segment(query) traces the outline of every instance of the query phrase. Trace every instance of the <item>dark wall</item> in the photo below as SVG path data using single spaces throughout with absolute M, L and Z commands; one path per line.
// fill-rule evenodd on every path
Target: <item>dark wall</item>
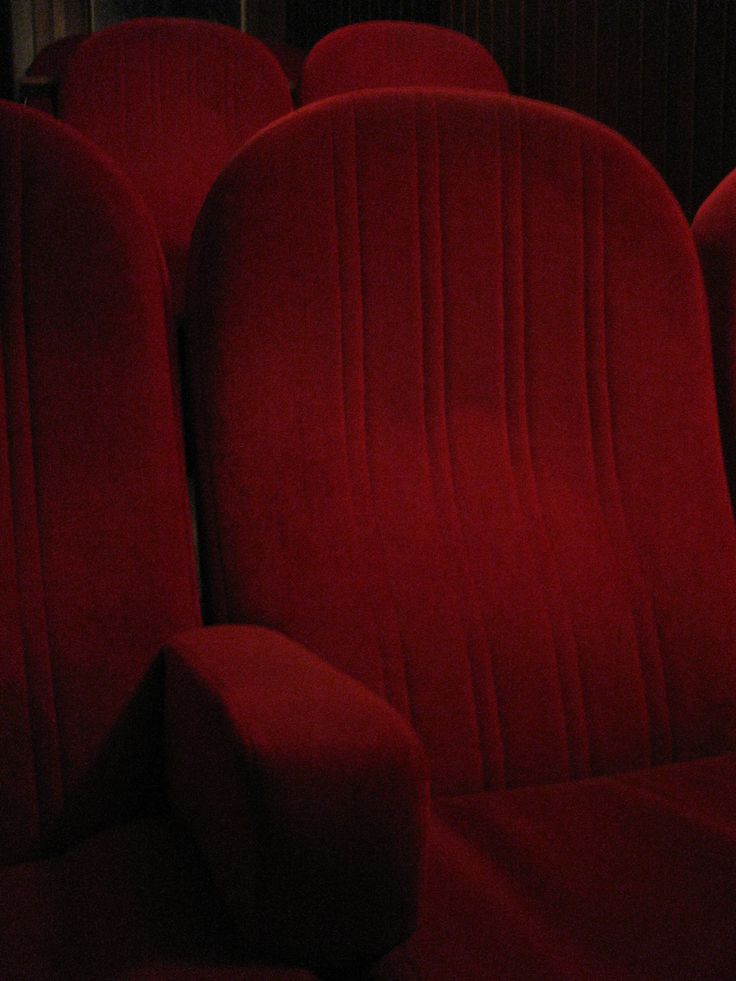
M 621 131 L 647 155 L 669 182 L 689 217 L 721 178 L 736 166 L 736 0 L 438 0 L 434 3 L 404 0 L 328 0 L 316 5 L 287 0 L 287 38 L 306 48 L 325 33 L 341 24 L 375 18 L 423 20 L 451 26 L 481 40 L 493 53 L 507 75 L 512 92 L 561 104 L 593 116 Z
M 10 4 L 0 3 L 0 98 L 11 99 L 13 95 L 13 72 L 12 49 L 12 27 L 10 15 Z

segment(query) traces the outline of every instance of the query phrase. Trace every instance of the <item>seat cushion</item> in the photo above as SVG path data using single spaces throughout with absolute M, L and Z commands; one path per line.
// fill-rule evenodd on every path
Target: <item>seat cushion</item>
M 510 979 L 623 981 L 731 978 L 736 970 L 736 754 L 618 776 L 437 800 L 427 859 L 421 928 L 407 944 L 387 957 L 375 974 L 382 979 L 428 981 Z
M 148 819 L 116 827 L 57 858 L 13 867 L 0 872 L 0 977 L 17 981 L 52 981 L 64 979 L 147 981 L 190 979 L 196 981 L 310 981 L 311 973 L 250 965 L 242 944 L 234 940 L 205 876 L 178 828 L 163 819 Z

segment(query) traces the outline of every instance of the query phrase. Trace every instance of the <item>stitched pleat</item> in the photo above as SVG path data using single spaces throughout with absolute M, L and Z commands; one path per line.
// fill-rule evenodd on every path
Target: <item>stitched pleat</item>
M 589 753 L 584 700 L 573 617 L 567 604 L 550 533 L 546 526 L 540 500 L 531 432 L 530 405 L 541 396 L 530 388 L 532 383 L 527 362 L 530 340 L 527 327 L 528 305 L 528 219 L 524 204 L 526 179 L 522 170 L 522 135 L 517 114 L 509 114 L 500 139 L 506 149 L 501 158 L 504 169 L 500 194 L 501 225 L 505 232 L 504 249 L 504 320 L 508 442 L 518 507 L 528 530 L 529 543 L 524 562 L 530 572 L 533 568 L 538 588 L 535 595 L 539 604 L 546 634 L 550 638 L 555 680 L 563 724 L 566 754 L 565 774 L 585 775 L 589 770 Z M 514 262 L 514 273 L 509 275 L 509 265 Z
M 606 328 L 603 277 L 604 233 L 601 209 L 601 181 L 600 164 L 592 167 L 580 146 L 578 150 L 581 190 L 583 315 L 581 319 L 583 348 L 582 355 L 585 366 L 585 396 L 588 425 L 586 434 L 587 450 L 590 456 L 595 499 L 606 534 L 605 545 L 610 579 L 617 581 L 617 593 L 622 597 L 621 653 L 623 668 L 628 670 L 629 710 L 629 724 L 634 729 L 637 719 L 643 735 L 636 742 L 646 746 L 647 710 L 641 666 L 641 648 L 646 639 L 642 633 L 643 624 L 636 611 L 637 572 L 632 567 L 628 547 L 609 467 L 611 435 L 605 360 L 605 338 Z M 637 763 L 648 764 L 652 759 L 639 757 Z
M 612 396 L 609 369 L 607 322 L 608 318 L 605 229 L 605 176 L 603 162 L 599 154 L 595 161 L 595 179 L 599 186 L 595 217 L 590 212 L 590 199 L 586 198 L 586 227 L 595 230 L 596 242 L 587 244 L 589 253 L 594 259 L 598 284 L 589 295 L 602 297 L 602 309 L 594 320 L 598 324 L 597 355 L 602 363 L 598 369 L 601 422 L 592 429 L 603 438 L 598 455 L 603 496 L 609 523 L 615 528 L 627 566 L 631 583 L 633 610 L 639 644 L 639 661 L 649 732 L 651 762 L 657 764 L 672 760 L 673 742 L 662 646 L 653 594 L 645 581 L 628 526 L 622 500 L 621 486 L 615 455 Z M 591 185 L 591 160 L 585 159 L 586 187 Z
M 477 588 L 467 564 L 467 549 L 460 520 L 448 432 L 446 385 L 448 380 L 444 299 L 445 275 L 443 256 L 441 165 L 436 104 L 432 115 L 425 114 L 416 120 L 417 170 L 417 199 L 421 317 L 424 349 L 422 371 L 423 375 L 426 449 L 431 473 L 436 510 L 458 587 L 457 601 L 464 624 L 468 662 L 469 702 L 472 709 L 483 769 L 483 786 L 503 785 L 505 778 L 502 728 L 499 719 L 490 640 L 482 618 Z M 426 149 L 419 154 L 419 145 Z
M 365 356 L 364 285 L 364 264 L 360 225 L 361 213 L 359 133 L 355 113 L 351 110 L 349 126 L 353 138 L 345 141 L 344 148 L 353 155 L 342 178 L 350 184 L 345 187 L 342 206 L 337 208 L 338 215 L 350 216 L 338 231 L 341 260 L 341 352 L 343 379 L 345 427 L 352 487 L 353 502 L 360 501 L 360 519 L 369 543 L 369 551 L 376 561 L 376 584 L 380 592 L 380 607 L 384 616 L 375 616 L 376 630 L 384 633 L 376 639 L 381 651 L 382 667 L 387 698 L 413 721 L 410 671 L 397 606 L 396 594 L 377 517 L 374 484 L 371 468 L 367 421 L 371 397 Z M 350 264 L 350 286 L 345 275 Z

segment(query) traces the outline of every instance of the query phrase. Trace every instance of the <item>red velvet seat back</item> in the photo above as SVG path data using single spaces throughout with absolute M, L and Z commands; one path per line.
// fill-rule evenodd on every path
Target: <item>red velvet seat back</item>
M 299 98 L 302 105 L 330 96 L 365 88 L 418 86 L 427 85 L 506 92 L 507 86 L 503 73 L 490 53 L 477 42 L 459 32 L 429 24 L 397 21 L 369 21 L 340 28 L 321 39 L 308 54 L 303 71 Z
M 656 174 L 621 137 L 568 111 L 506 96 L 413 91 L 364 93 L 320 102 L 270 128 L 239 155 L 212 191 L 196 235 L 192 354 L 202 484 L 205 566 L 217 619 L 259 622 L 285 631 L 389 699 L 415 726 L 430 753 L 437 791 L 458 792 L 612 772 L 736 747 L 736 541 L 720 455 L 705 306 L 691 234 L 672 197 Z
M 59 96 L 60 116 L 89 135 L 122 165 L 153 212 L 171 274 L 176 308 L 180 307 L 190 234 L 199 208 L 215 177 L 238 149 L 254 132 L 292 108 L 288 83 L 274 56 L 260 41 L 226 26 L 200 21 L 154 18 L 125 22 L 92 35 L 76 51 L 62 78 Z
M 197 603 L 184 478 L 167 355 L 163 263 L 154 228 L 143 204 L 99 151 L 65 126 L 39 113 L 0 103 L 0 354 L 2 361 L 0 488 L 0 628 L 4 639 L 0 671 L 0 861 L 20 858 L 41 842 L 80 833 L 144 803 L 156 773 L 156 706 L 150 669 L 157 650 L 174 630 L 197 622 Z
M 736 171 L 725 178 L 699 209 L 693 222 L 693 231 L 700 256 L 709 301 L 716 377 L 721 415 L 721 428 L 728 475 L 731 484 L 732 496 L 736 501 Z

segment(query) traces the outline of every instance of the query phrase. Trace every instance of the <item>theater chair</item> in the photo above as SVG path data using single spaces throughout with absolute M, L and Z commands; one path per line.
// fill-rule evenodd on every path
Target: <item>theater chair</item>
M 724 455 L 733 499 L 736 499 L 736 176 L 733 172 L 722 181 L 700 208 L 695 217 L 692 227 L 700 257 L 710 308 L 714 361 Z
M 300 89 L 300 101 L 302 105 L 335 95 L 366 88 L 419 86 L 426 85 L 497 91 L 506 91 L 508 86 L 501 70 L 490 53 L 476 41 L 456 31 L 424 23 L 379 20 L 353 24 L 335 30 L 320 40 L 307 55 L 303 70 Z
M 433 90 L 383 91 L 327 99 L 278 122 L 251 141 L 214 185 L 194 234 L 190 356 L 205 573 L 211 618 L 229 625 L 184 633 L 167 646 L 170 797 L 201 847 L 235 921 L 251 932 L 253 894 L 268 911 L 262 943 L 328 975 L 433 981 L 722 978 L 736 977 L 736 539 L 720 452 L 705 303 L 690 229 L 658 175 L 619 135 L 566 110 L 506 96 Z M 259 870 L 248 864 L 258 835 Z
M 189 239 L 200 205 L 219 171 L 254 132 L 292 108 L 289 85 L 275 57 L 260 41 L 229 27 L 202 21 L 167 18 L 150 18 L 125 22 L 94 34 L 78 47 L 60 80 L 59 115 L 92 138 L 122 165 L 150 208 L 159 231 L 172 282 L 175 309 L 180 312 Z
M 46 46 L 37 54 L 20 83 L 20 94 L 25 104 L 56 115 L 58 80 L 72 53 L 87 35 L 77 34 L 58 39 Z
M 304 974 L 248 967 L 247 947 L 234 937 L 190 841 L 166 809 L 162 789 L 162 676 L 158 648 L 173 632 L 200 622 L 179 432 L 176 427 L 164 318 L 164 266 L 154 229 L 144 206 L 95 147 L 47 115 L 0 102 L 0 340 L 1 372 L 0 555 L 3 647 L 0 659 L 0 977 L 5 981 L 79 981 L 121 979 L 298 981 Z

